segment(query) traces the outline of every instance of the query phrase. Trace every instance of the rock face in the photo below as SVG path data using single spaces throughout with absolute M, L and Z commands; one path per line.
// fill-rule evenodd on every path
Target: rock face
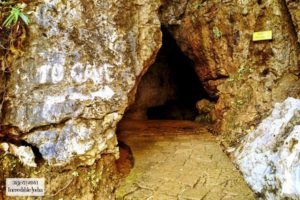
M 35 11 L 30 15 L 31 21 L 25 50 L 21 57 L 15 59 L 10 70 L 11 75 L 8 80 L 2 124 L 7 136 L 23 140 L 38 147 L 44 158 L 52 165 L 64 165 L 77 158 L 81 164 L 90 164 L 104 153 L 113 153 L 117 155 L 115 131 L 116 124 L 121 118 L 126 108 L 133 103 L 136 89 L 141 77 L 153 62 L 161 44 L 161 22 L 171 32 L 181 49 L 195 64 L 195 69 L 207 92 L 218 101 L 212 114 L 216 130 L 222 134 L 223 142 L 226 146 L 234 145 L 249 127 L 257 125 L 265 113 L 269 111 L 274 103 L 282 100 L 289 96 L 297 96 L 300 90 L 299 73 L 299 50 L 297 42 L 298 18 L 298 1 L 241 1 L 228 2 L 191 0 L 171 1 L 152 1 L 111 1 L 105 2 L 96 0 L 82 1 L 70 1 L 54 0 L 37 4 L 29 3 L 26 10 Z M 251 39 L 253 31 L 273 30 L 273 41 L 253 42 Z
M 30 24 L 26 29 L 26 44 L 21 54 L 11 58 L 10 75 L 4 77 L 2 64 L 0 71 L 0 140 L 2 149 L 18 157 L 29 166 L 36 166 L 41 176 L 47 174 L 52 166 L 75 167 L 84 165 L 97 169 L 114 162 L 113 156 L 118 157 L 118 151 L 115 130 L 126 109 L 134 102 L 136 91 L 141 78 L 153 63 L 162 42 L 161 25 L 165 26 L 172 35 L 181 49 L 195 63 L 195 70 L 210 97 L 218 102 L 210 112 L 216 130 L 221 136 L 223 144 L 227 147 L 238 145 L 241 138 L 249 132 L 249 128 L 257 126 L 268 113 L 276 102 L 282 101 L 288 97 L 299 97 L 300 91 L 299 69 L 300 51 L 299 44 L 300 38 L 299 1 L 287 0 L 242 1 L 190 0 L 155 1 L 151 0 L 69 0 L 46 0 L 37 2 L 31 1 L 24 10 L 30 16 Z M 266 193 L 267 198 L 294 197 L 299 194 L 299 189 L 289 184 L 290 178 L 297 177 L 291 181 L 299 186 L 299 167 L 294 156 L 298 155 L 299 126 L 285 130 L 277 129 L 273 126 L 260 125 L 247 140 L 238 156 L 238 162 L 249 183 L 254 184 L 251 177 L 263 178 L 252 188 L 259 193 Z M 271 117 L 263 122 L 269 124 L 271 119 L 286 127 L 290 127 L 289 122 L 294 123 L 292 116 L 299 116 L 298 102 L 289 98 L 284 104 L 277 106 Z M 267 30 L 273 31 L 273 40 L 256 42 L 251 41 L 253 32 Z M 250 169 L 243 165 L 246 161 L 242 158 L 246 151 L 250 151 L 249 156 L 265 156 L 260 160 L 262 164 L 255 165 Z M 43 158 L 41 163 L 34 163 L 30 145 L 37 147 Z M 140 108 L 162 104 L 166 99 L 166 95 L 150 102 L 144 101 Z M 26 149 L 27 155 L 19 154 L 18 149 Z M 258 147 L 261 152 L 251 151 L 258 144 L 264 144 Z M 8 164 L 10 157 L 1 156 Z M 10 171 L 9 165 L 3 165 L 3 169 Z M 105 153 L 107 162 L 101 159 Z M 276 192 L 270 190 L 275 188 L 281 188 Z M 153 78 L 140 85 L 152 82 Z M 271 167 L 276 167 L 276 173 L 272 171 Z M 261 172 L 260 166 L 268 171 Z M 109 188 L 107 193 L 112 192 L 114 188 Z M 72 177 L 68 170 L 66 177 Z M 165 92 L 170 87 L 166 83 Z M 152 94 L 141 98 L 151 98 Z M 85 169 L 84 175 L 90 173 Z M 293 114 L 293 108 L 298 111 Z M 16 144 L 5 144 L 11 142 Z M 281 109 L 281 113 L 276 112 Z
M 0 146 L 0 151 L 2 151 L 6 154 L 10 154 L 16 157 L 21 161 L 23 165 L 31 167 L 37 167 L 37 165 L 34 160 L 35 157 L 33 152 L 31 148 L 29 147 L 25 147 L 23 146 L 19 147 L 15 145 L 7 143 L 1 143 Z
M 289 0 L 285 0 L 289 11 L 295 28 L 296 33 L 297 31 L 298 38 L 298 42 L 300 42 L 300 3 L 299 1 Z
M 45 195 L 42 199 L 67 199 L 90 200 L 100 199 L 109 200 L 114 199 L 113 191 L 117 184 L 117 176 L 116 167 L 114 164 L 115 158 L 111 155 L 103 155 L 101 159 L 97 160 L 93 165 L 84 167 L 74 168 L 71 170 L 63 169 L 56 167 L 49 168 L 46 164 L 35 168 L 25 166 L 16 158 L 9 154 L 0 154 L 0 177 L 4 177 L 0 179 L 0 187 L 5 188 L 5 177 L 23 178 L 39 178 L 44 177 L 46 182 L 45 187 Z M 0 189 L 0 198 L 4 200 L 8 200 L 13 198 L 5 195 L 5 189 Z M 31 197 L 19 197 L 22 199 L 34 199 Z
M 3 102 L 5 91 L 5 86 L 4 82 L 1 82 L 0 85 L 0 124 L 1 122 L 2 114 L 2 110 Z M 0 68 L 0 80 L 5 80 L 4 71 L 5 70 L 1 70 Z
M 179 1 L 175 3 L 166 3 L 161 10 L 161 21 L 173 35 L 183 51 L 195 62 L 195 69 L 207 92 L 214 98 L 219 98 L 212 116 L 215 123 L 215 129 L 222 137 L 224 146 L 230 146 L 238 143 L 238 139 L 245 134 L 245 130 L 252 126 L 256 126 L 275 103 L 283 100 L 289 96 L 296 97 L 300 92 L 299 71 L 299 49 L 297 45 L 297 38 L 296 31 L 284 1 L 277 0 L 255 1 L 226 1 L 222 3 L 218 1 L 210 1 L 193 0 L 189 1 Z M 253 32 L 271 30 L 273 34 L 273 40 L 269 41 L 253 42 L 252 37 Z M 288 1 L 295 25 L 299 23 L 297 15 L 299 10 L 295 9 L 299 5 L 299 1 Z M 179 8 L 186 8 L 184 12 Z M 174 11 L 178 15 L 172 15 Z M 181 6 L 176 5 L 181 2 Z
M 300 193 L 300 178 L 299 174 L 300 168 L 299 160 L 300 148 L 300 99 L 289 98 L 282 103 L 276 104 L 272 114 L 264 120 L 262 122 L 259 126 L 244 139 L 240 147 L 236 153 L 236 161 L 245 178 L 248 183 L 256 193 L 259 193 L 265 197 L 265 199 L 276 200 L 288 198 L 289 199 L 299 199 Z
M 30 16 L 30 22 L 27 44 L 21 57 L 16 59 L 12 64 L 10 77 L 7 84 L 8 88 L 5 100 L 5 113 L 2 124 L 7 128 L 8 136 L 25 140 L 39 149 L 43 157 L 50 165 L 65 165 L 76 159 L 78 165 L 91 164 L 104 153 L 118 154 L 116 138 L 114 131 L 117 123 L 121 118 L 133 95 L 137 84 L 140 77 L 152 63 L 161 45 L 160 23 L 157 14 L 160 3 L 155 1 L 125 1 L 75 0 L 71 1 L 55 0 L 36 4 L 31 2 L 26 8 L 33 12 Z
M 137 91 L 136 95 L 135 102 L 130 108 L 126 114 L 125 117 L 132 119 L 147 119 L 147 112 L 148 108 L 163 105 L 166 101 L 170 100 L 175 99 L 176 95 L 176 90 L 173 79 L 172 79 L 170 67 L 169 67 L 165 57 L 163 54 L 159 53 L 155 63 L 154 63 L 143 77 L 140 82 Z

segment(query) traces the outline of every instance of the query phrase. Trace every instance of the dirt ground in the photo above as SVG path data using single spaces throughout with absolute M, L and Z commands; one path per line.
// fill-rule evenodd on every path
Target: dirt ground
M 184 121 L 127 121 L 119 126 L 119 139 L 130 147 L 133 154 L 134 166 L 129 175 L 123 182 L 116 193 L 117 199 L 132 199 L 140 200 L 144 199 L 171 200 L 175 199 L 190 200 L 196 200 L 205 199 L 216 200 L 220 199 L 241 200 L 255 199 L 254 195 L 245 182 L 239 172 L 234 166 L 222 150 L 214 136 L 208 132 L 206 128 L 192 122 Z

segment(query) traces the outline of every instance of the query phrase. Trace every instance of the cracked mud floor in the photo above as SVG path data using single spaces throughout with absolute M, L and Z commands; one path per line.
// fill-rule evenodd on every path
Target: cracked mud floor
M 131 147 L 134 159 L 134 166 L 130 173 L 122 183 L 116 192 L 117 199 L 148 200 L 217 200 L 221 199 L 236 200 L 242 200 L 255 199 L 253 194 L 239 173 L 226 155 L 222 151 L 214 136 L 213 136 L 203 127 L 192 122 L 184 121 L 125 121 L 119 125 L 119 139 Z

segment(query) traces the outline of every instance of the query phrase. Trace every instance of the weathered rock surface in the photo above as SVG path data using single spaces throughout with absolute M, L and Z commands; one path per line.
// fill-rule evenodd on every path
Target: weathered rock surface
M 32 167 L 37 167 L 37 164 L 36 164 L 34 159 L 35 157 L 33 152 L 31 148 L 22 146 L 19 147 L 15 145 L 7 143 L 0 143 L 0 151 L 4 153 L 5 154 L 10 154 L 18 158 L 25 166 Z
M 0 86 L 0 122 L 1 124 L 2 114 L 2 110 L 3 102 L 5 91 L 5 86 L 4 81 L 3 82 L 1 81 Z M 5 80 L 4 73 L 5 72 L 0 69 L 0 80 L 3 80 Z
M 299 157 L 300 151 L 300 99 L 289 98 L 282 103 L 277 103 L 271 115 L 264 120 L 262 122 L 258 127 L 245 138 L 236 153 L 236 161 L 245 178 L 248 183 L 256 193 L 259 193 L 265 197 L 265 199 L 276 200 L 288 198 L 289 199 L 299 199 L 300 195 L 300 175 L 299 177 L 300 167 Z
M 47 165 L 39 166 L 35 168 L 25 166 L 16 158 L 8 154 L 4 154 L 0 153 L 0 195 L 0 199 L 3 200 L 20 199 L 29 200 L 36 199 L 36 197 L 8 197 L 5 193 L 5 178 L 29 178 L 45 178 L 45 194 L 42 199 L 45 200 L 68 199 L 89 200 L 113 200 L 114 196 L 113 192 L 118 182 L 117 170 L 114 164 L 115 159 L 113 155 L 105 155 L 100 159 L 96 161 L 93 165 L 89 166 L 61 170 L 61 168 L 49 168 Z
M 30 15 L 30 22 L 27 44 L 21 57 L 14 61 L 10 70 L 11 74 L 7 84 L 8 88 L 5 100 L 5 115 L 2 123 L 7 127 L 14 136 L 38 147 L 44 159 L 53 165 L 66 165 L 76 158 L 79 164 L 91 164 L 104 153 L 112 153 L 117 155 L 115 128 L 134 93 L 136 85 L 140 77 L 152 63 L 161 45 L 160 23 L 157 14 L 160 3 L 156 1 L 125 1 L 75 0 L 71 1 L 55 0 L 53 1 L 45 1 L 38 4 L 30 3 L 26 9 L 34 12 Z
M 155 63 L 154 63 L 143 77 L 139 83 L 136 95 L 135 102 L 130 108 L 126 114 L 126 118 L 137 119 L 147 119 L 147 112 L 148 108 L 157 106 L 161 106 L 169 100 L 175 99 L 176 95 L 176 90 L 172 76 L 170 67 L 167 62 L 165 57 L 162 53 L 158 55 Z
M 55 177 L 59 172 L 51 172 L 47 165 L 75 167 L 82 165 L 90 165 L 97 169 L 113 163 L 112 155 L 118 156 L 117 143 L 115 129 L 126 108 L 133 103 L 137 86 L 143 75 L 154 61 L 161 44 L 161 22 L 170 31 L 185 54 L 194 61 L 196 72 L 210 96 L 218 100 L 211 115 L 216 129 L 221 135 L 224 146 L 233 146 L 239 143 L 239 139 L 248 132 L 249 127 L 255 127 L 265 116 L 276 102 L 282 101 L 288 97 L 299 97 L 300 88 L 299 71 L 299 1 L 285 0 L 246 1 L 188 0 L 160 1 L 142 0 L 122 1 L 112 0 L 107 1 L 101 0 L 47 0 L 29 3 L 25 11 L 30 11 L 30 24 L 27 28 L 27 42 L 20 57 L 14 57 L 7 83 L 0 82 L 0 99 L 1 141 L 24 141 L 37 147 L 43 158 L 37 170 L 44 170 L 40 175 L 50 174 Z M 295 126 L 294 130 L 278 131 L 274 141 L 270 139 L 260 148 L 262 152 L 254 152 L 255 156 L 267 155 L 261 161 L 268 171 L 274 165 L 277 171 L 268 176 L 267 171 L 260 174 L 259 165 L 254 164 L 251 169 L 245 167 L 244 173 L 246 177 L 257 177 L 256 172 L 263 178 L 252 188 L 258 192 L 265 193 L 268 198 L 286 196 L 294 199 L 299 193 L 298 188 L 288 184 L 289 181 L 300 185 L 296 173 L 299 167 L 296 158 L 298 150 L 299 126 Z M 258 139 L 248 138 L 251 145 L 243 144 L 251 150 L 261 140 L 272 136 L 267 134 L 275 131 L 269 124 L 267 133 L 261 134 L 261 125 L 254 134 Z M 252 42 L 253 31 L 273 30 L 273 41 Z M 14 160 L 10 155 L 4 156 L 0 155 L 5 162 L 0 162 L 6 174 L 0 177 L 8 177 L 16 172 L 16 168 L 6 173 L 11 165 L 3 165 Z M 3 150 L 18 157 L 19 154 L 8 148 L 24 149 L 32 155 L 29 146 L 25 147 L 2 143 Z M 63 176 L 59 176 L 61 182 L 50 196 L 56 193 L 63 184 Z M 164 102 L 165 97 L 154 102 L 147 102 L 147 106 Z M 24 176 L 33 172 L 26 168 L 21 172 Z M 108 154 L 109 161 L 105 162 L 101 158 L 103 154 Z M 3 110 L 1 99 L 5 89 L 5 99 Z M 80 180 L 89 173 L 87 166 Z M 99 198 L 92 193 L 87 199 Z M 69 170 L 66 178 L 74 178 Z M 114 191 L 113 186 L 107 189 L 108 193 Z M 242 167 L 244 158 L 238 156 Z M 280 189 L 276 192 L 270 191 L 273 187 Z M 272 150 L 264 154 L 268 147 Z M 105 181 L 111 172 L 107 172 Z M 0 73 L 0 81 L 4 77 Z M 284 121 L 282 126 L 288 126 Z M 68 194 L 72 193 L 71 187 Z
M 274 103 L 281 101 L 290 96 L 296 97 L 300 92 L 299 71 L 299 49 L 297 45 L 297 36 L 285 3 L 279 0 L 253 1 L 227 1 L 220 3 L 220 1 L 210 1 L 193 0 L 189 1 L 180 1 L 186 9 L 184 13 L 178 10 L 182 15 L 173 16 L 169 10 L 176 10 L 176 3 L 167 3 L 162 9 L 161 19 L 164 24 L 173 35 L 183 51 L 195 62 L 195 69 L 209 94 L 213 97 L 219 97 L 212 117 L 215 123 L 216 131 L 222 134 L 223 144 L 230 146 L 238 143 L 238 139 L 244 134 L 246 129 L 260 122 L 264 114 L 268 112 Z M 254 31 L 273 30 L 273 41 L 252 42 L 252 36 Z M 298 2 L 293 1 L 293 5 L 298 5 Z M 177 20 L 176 24 L 169 22 Z
M 201 114 L 205 114 L 209 113 L 213 110 L 214 106 L 214 103 L 213 103 L 206 99 L 203 99 L 201 100 L 196 103 L 196 107 L 197 107 L 199 113 Z
M 196 72 L 210 95 L 219 98 L 212 116 L 217 130 L 222 133 L 225 145 L 229 146 L 235 144 L 238 138 L 243 135 L 245 129 L 257 124 L 274 103 L 282 100 L 289 96 L 296 96 L 299 92 L 299 52 L 296 33 L 299 22 L 297 9 L 299 3 L 294 1 L 283 2 L 278 0 L 261 2 L 243 1 L 225 2 L 221 4 L 217 1 L 184 0 L 180 1 L 163 1 L 160 9 L 161 2 L 140 1 L 122 2 L 112 1 L 104 2 L 95 0 L 66 2 L 59 0 L 37 4 L 30 3 L 27 9 L 32 11 L 27 44 L 21 58 L 17 58 L 12 65 L 10 78 L 7 84 L 8 89 L 5 100 L 5 113 L 2 124 L 9 130 L 10 137 L 24 139 L 38 147 L 47 161 L 52 164 L 64 165 L 77 156 L 85 164 L 92 164 L 95 155 L 100 156 L 102 152 L 117 153 L 114 131 L 117 123 L 121 118 L 127 106 L 133 102 L 137 85 L 141 77 L 152 63 L 161 44 L 160 19 L 172 34 L 181 48 L 195 63 Z M 274 37 L 273 41 L 252 42 L 251 38 L 253 31 L 272 30 Z
M 299 1 L 291 0 L 285 0 L 289 11 L 295 27 L 295 31 L 297 32 L 298 38 L 298 42 L 300 42 L 300 3 Z

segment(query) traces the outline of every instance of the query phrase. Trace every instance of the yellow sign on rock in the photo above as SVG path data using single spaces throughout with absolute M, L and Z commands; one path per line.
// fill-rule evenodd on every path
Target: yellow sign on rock
M 259 41 L 268 40 L 272 40 L 272 31 L 264 31 L 260 32 L 254 32 L 253 35 L 253 41 Z

